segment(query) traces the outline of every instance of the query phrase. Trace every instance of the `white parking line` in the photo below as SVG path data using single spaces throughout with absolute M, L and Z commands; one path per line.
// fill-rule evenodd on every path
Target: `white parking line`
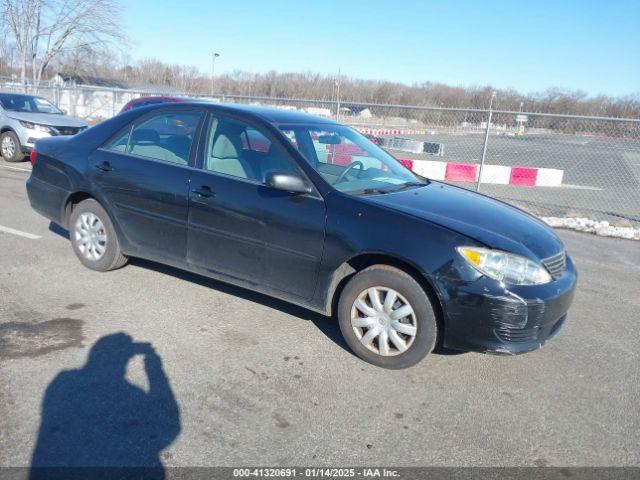
M 34 240 L 42 238 L 40 236 L 14 229 L 0 225 L 0 232 L 8 233 L 30 239 Z
M 12 170 L 22 171 L 27 172 L 31 172 L 31 169 L 22 168 L 5 165 L 0 165 L 0 167 Z

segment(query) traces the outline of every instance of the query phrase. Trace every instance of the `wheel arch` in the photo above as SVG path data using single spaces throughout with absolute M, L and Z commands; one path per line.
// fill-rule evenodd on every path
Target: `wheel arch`
M 430 278 L 426 275 L 412 262 L 399 256 L 382 252 L 362 252 L 347 260 L 334 271 L 326 307 L 328 314 L 333 315 L 337 310 L 337 305 L 342 291 L 352 276 L 370 266 L 380 264 L 394 267 L 410 275 L 423 289 L 431 301 L 437 321 L 438 333 L 437 345 L 441 343 L 444 333 L 445 324 L 443 306 L 437 291 Z
M 90 199 L 95 201 L 105 210 L 114 229 L 118 240 L 119 245 L 124 254 L 128 254 L 129 246 L 128 239 L 122 230 L 116 218 L 106 202 L 99 197 L 85 190 L 76 190 L 68 195 L 63 205 L 62 215 L 62 219 L 65 225 L 61 225 L 69 230 L 69 220 L 74 206 L 85 200 Z
M 11 132 L 17 135 L 17 134 L 13 128 L 9 126 L 4 126 L 0 128 L 0 135 L 1 135 L 7 132 Z
M 67 197 L 64 203 L 63 207 L 62 218 L 64 222 L 64 226 L 68 228 L 69 226 L 69 221 L 73 207 L 83 201 L 88 199 L 92 199 L 96 201 L 104 208 L 105 208 L 103 204 L 95 197 L 89 193 L 85 191 L 80 190 L 72 193 Z

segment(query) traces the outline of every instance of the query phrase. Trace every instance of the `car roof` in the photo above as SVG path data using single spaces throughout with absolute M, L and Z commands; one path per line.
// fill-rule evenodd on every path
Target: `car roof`
M 42 97 L 37 95 L 33 95 L 24 93 L 16 92 L 8 92 L 0 91 L 0 95 L 5 96 L 9 96 L 25 98 L 44 98 Z
M 201 106 L 205 105 L 213 110 L 225 111 L 231 113 L 238 113 L 250 117 L 254 117 L 273 124 L 332 124 L 337 125 L 338 123 L 331 119 L 312 115 L 295 110 L 289 110 L 258 105 L 217 103 L 202 100 L 204 101 L 190 101 L 179 104 L 183 107 L 190 105 L 197 106 Z
M 128 102 L 130 104 L 152 101 L 179 102 L 187 102 L 191 100 L 190 98 L 184 97 L 159 96 L 144 96 L 146 97 L 141 97 L 133 99 Z

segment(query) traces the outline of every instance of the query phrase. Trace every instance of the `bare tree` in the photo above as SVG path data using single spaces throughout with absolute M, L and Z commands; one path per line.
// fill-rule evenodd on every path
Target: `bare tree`
M 2 0 L 2 18 L 10 27 L 19 59 L 21 80 L 24 85 L 27 81 L 27 71 L 30 67 L 32 84 L 37 87 L 41 82 L 44 72 L 54 59 L 72 51 L 94 49 L 110 49 L 114 43 L 124 41 L 124 37 L 119 27 L 119 19 L 121 7 L 119 0 Z
M 4 24 L 8 24 L 12 33 L 20 64 L 21 82 L 26 85 L 26 80 L 29 49 L 33 38 L 36 33 L 36 23 L 37 11 L 42 8 L 42 0 L 2 0 L 2 20 Z
M 14 53 L 15 47 L 9 41 L 8 36 L 9 32 L 5 29 L 1 29 L 0 32 L 0 75 L 10 75 L 15 72 L 12 71 L 14 62 Z M 0 15 L 0 21 L 4 19 Z

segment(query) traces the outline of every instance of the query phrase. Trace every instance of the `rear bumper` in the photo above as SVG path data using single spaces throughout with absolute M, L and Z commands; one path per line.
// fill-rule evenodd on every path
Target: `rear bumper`
M 59 188 L 38 179 L 31 175 L 26 184 L 27 192 L 31 207 L 36 211 L 47 218 L 62 226 L 65 226 L 64 211 L 65 202 L 69 194 L 66 190 Z
M 568 311 L 572 303 L 577 279 L 576 269 L 571 259 L 567 254 L 567 267 L 562 276 L 545 285 L 533 286 L 506 286 L 485 277 L 450 290 L 452 294 L 445 305 L 446 315 L 444 333 L 444 346 L 453 349 L 510 355 L 525 353 L 539 348 L 559 331 L 566 321 Z

